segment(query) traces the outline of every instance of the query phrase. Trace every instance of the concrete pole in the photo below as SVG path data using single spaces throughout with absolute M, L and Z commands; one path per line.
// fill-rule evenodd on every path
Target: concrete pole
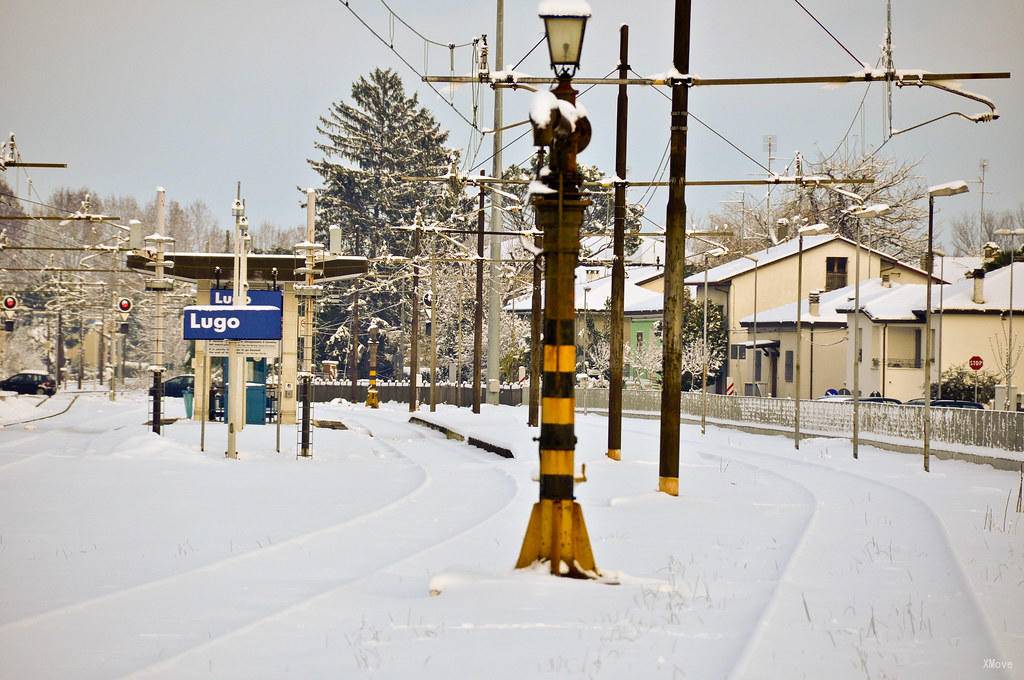
M 476 287 L 474 318 L 474 345 L 472 387 L 473 391 L 472 408 L 473 413 L 479 414 L 481 410 L 482 337 L 483 319 L 483 264 L 484 242 L 484 207 L 485 199 L 484 186 L 481 182 L 480 188 L 477 227 L 478 231 L 477 238 Z M 482 169 L 480 175 L 485 175 Z
M 796 333 L 794 391 L 795 398 L 794 419 L 794 447 L 799 450 L 800 438 L 800 415 L 801 363 L 800 359 L 802 352 L 802 270 L 803 234 L 798 234 L 798 269 L 796 303 Z
M 237 341 L 228 341 L 229 355 L 228 440 L 226 458 L 238 459 L 237 442 L 237 434 L 244 428 L 246 388 L 246 357 L 239 351 Z M 236 187 L 236 198 L 233 204 L 232 211 L 235 220 L 232 306 L 247 306 L 247 276 L 248 224 L 240 191 L 240 182 Z
M 437 341 L 438 319 L 437 274 L 438 261 L 436 252 L 437 238 L 435 233 L 431 241 L 431 304 L 430 308 L 431 318 L 431 347 L 430 368 L 431 374 L 430 397 L 430 412 L 436 412 L 437 402 Z
M 302 385 L 302 409 L 299 456 L 306 458 L 312 457 L 311 442 L 311 413 L 312 393 L 314 301 L 314 296 L 306 295 L 303 305 L 302 333 L 303 341 Z M 314 282 L 315 250 L 312 246 L 315 236 L 316 193 L 314 189 L 306 188 L 306 242 L 305 283 L 310 292 Z
M 409 412 L 417 412 L 418 400 L 418 394 L 417 390 L 419 366 L 419 310 L 418 297 L 419 265 L 421 230 L 421 214 L 417 211 L 413 235 L 412 280 L 410 300 L 411 304 L 410 362 L 409 403 Z
M 853 348 L 853 409 L 852 432 L 852 451 L 854 460 L 859 458 L 859 418 L 861 357 L 862 349 L 859 319 L 860 315 L 860 268 L 861 246 L 861 219 L 857 217 L 856 231 L 855 280 L 854 312 L 853 333 L 854 337 Z
M 502 241 L 500 234 L 492 234 L 490 245 L 490 263 L 489 267 L 490 281 L 488 316 L 487 379 L 487 404 L 499 404 L 500 354 L 501 275 Z M 494 88 L 494 120 L 492 177 L 500 178 L 503 172 L 502 155 L 502 129 L 503 125 L 502 88 Z M 504 0 L 496 0 L 496 24 L 494 54 L 496 71 L 502 71 L 503 64 Z M 491 200 L 491 232 L 502 232 L 502 196 L 492 191 Z
M 618 86 L 617 106 L 616 141 L 613 238 L 613 256 L 611 288 L 610 382 L 608 397 L 608 433 L 607 456 L 614 460 L 621 460 L 622 400 L 624 349 L 624 293 L 625 265 L 624 238 L 626 206 L 627 140 L 628 98 L 627 86 L 623 84 Z M 623 24 L 620 28 L 619 57 L 619 79 L 628 78 L 628 26 Z
M 930 340 L 931 318 L 931 290 L 933 263 L 933 234 L 934 212 L 934 196 L 929 195 L 928 232 L 928 247 L 926 265 L 926 272 L 927 278 L 926 287 L 925 329 L 923 338 L 924 346 L 923 394 L 924 399 L 922 431 L 923 435 L 923 462 L 924 470 L 928 473 L 930 466 L 930 403 L 932 399 L 930 390 L 931 378 L 931 344 Z
M 659 464 L 659 491 L 675 496 L 679 493 L 679 468 L 682 326 L 684 296 L 686 221 L 685 191 L 688 91 L 686 82 L 673 82 L 672 94 L 669 181 L 666 223 L 666 259 L 665 266 L 663 356 L 663 378 L 660 423 Z M 689 70 L 691 0 L 675 0 L 673 65 L 680 74 L 687 74 Z
M 155 335 L 152 371 L 153 375 L 152 390 L 153 395 L 152 418 L 152 431 L 157 434 L 161 433 L 163 387 L 162 383 L 163 361 L 164 311 L 164 292 L 162 287 L 164 280 L 164 253 L 165 243 L 164 239 L 165 219 L 165 191 L 163 187 L 158 187 L 156 201 L 156 224 L 157 246 L 155 277 L 158 286 L 155 291 L 155 316 L 154 331 Z
M 708 340 L 708 280 L 709 258 L 705 253 L 704 262 L 703 311 L 703 345 L 702 378 L 701 435 L 706 434 L 707 392 L 708 362 L 709 361 Z

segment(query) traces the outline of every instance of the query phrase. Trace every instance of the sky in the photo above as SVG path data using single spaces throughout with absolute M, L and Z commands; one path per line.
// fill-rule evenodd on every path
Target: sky
M 172 3 L 149 0 L 4 0 L 5 34 L 0 47 L 0 131 L 15 131 L 24 161 L 67 161 L 68 170 L 31 170 L 34 185 L 42 196 L 58 186 L 87 186 L 102 194 L 130 194 L 146 200 L 160 184 L 172 200 L 205 200 L 223 224 L 229 223 L 235 180 L 242 180 L 250 222 L 302 223 L 299 187 L 318 184 L 306 161 L 314 157 L 315 125 L 333 101 L 349 98 L 352 81 L 375 67 L 393 67 L 451 133 L 450 143 L 463 149 L 477 136 L 338 0 L 178 0 Z M 983 125 L 952 117 L 893 139 L 880 154 L 916 162 L 924 184 L 978 179 L 980 160 L 988 159 L 985 210 L 1014 208 L 1024 201 L 1024 87 L 1024 46 L 1019 39 L 1024 7 L 1018 0 L 892 0 L 896 68 L 942 71 L 1012 71 L 1014 79 L 966 82 L 968 88 L 994 99 L 1003 118 Z M 691 89 L 690 110 L 760 162 L 766 163 L 765 134 L 779 140 L 772 169 L 785 167 L 797 149 L 811 159 L 831 153 L 841 141 L 871 150 L 883 141 L 881 85 L 871 86 L 861 119 L 850 126 L 866 86 L 758 86 Z M 694 0 L 690 72 L 703 77 L 844 74 L 860 68 L 793 0 Z M 603 76 L 617 66 L 619 25 L 630 24 L 630 66 L 641 75 L 664 72 L 671 67 L 674 3 L 667 0 L 591 1 L 593 16 L 587 27 L 580 75 Z M 464 43 L 485 32 L 494 48 L 496 0 L 482 2 L 389 0 L 390 7 L 422 34 L 441 43 Z M 648 88 L 630 89 L 629 179 L 652 180 L 669 137 L 669 101 Z M 885 0 L 803 2 L 861 61 L 876 63 L 885 27 Z M 688 179 L 742 179 L 764 176 L 763 170 L 699 125 L 690 125 Z M 580 160 L 613 171 L 616 87 L 599 86 L 584 96 L 595 134 Z M 906 88 L 894 94 L 894 126 L 902 129 L 949 111 L 983 112 L 982 105 L 937 91 Z M 505 2 L 505 63 L 513 66 L 540 38 L 543 30 L 533 0 Z M 697 218 L 722 209 L 721 202 L 740 198 L 732 189 L 688 189 L 689 214 Z M 971 184 L 972 194 L 940 201 L 939 234 L 954 216 L 980 210 L 979 184 Z M 424 42 L 394 21 L 395 48 L 419 70 L 424 71 Z M 352 8 L 386 38 L 393 33 L 380 0 L 350 0 Z M 505 93 L 505 123 L 525 119 L 531 101 L 528 92 Z M 550 73 L 543 44 L 517 70 L 535 75 Z M 448 49 L 433 47 L 426 54 L 429 73 L 448 74 Z M 529 134 L 504 152 L 505 163 L 525 161 L 532 153 Z M 665 190 L 650 199 L 646 214 L 659 225 L 665 222 Z M 473 89 L 465 85 L 454 92 L 455 106 L 470 116 Z M 481 127 L 492 126 L 491 92 L 479 93 Z M 469 51 L 457 49 L 456 73 L 469 72 Z M 5 179 L 24 193 L 26 175 L 8 170 Z M 750 186 L 746 199 L 751 206 L 763 199 L 765 190 Z M 491 154 L 489 136 L 475 157 L 481 162 Z M 506 132 L 506 142 L 523 129 Z

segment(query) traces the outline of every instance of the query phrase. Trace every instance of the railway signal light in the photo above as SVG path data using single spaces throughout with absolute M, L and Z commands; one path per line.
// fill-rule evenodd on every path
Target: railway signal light
M 127 298 L 120 298 L 117 304 L 118 311 L 125 314 L 130 312 L 133 306 L 133 304 L 131 300 Z
M 16 297 L 12 295 L 8 295 L 3 298 L 2 305 L 2 309 L 4 317 L 4 332 L 12 332 L 14 327 L 14 313 L 18 305 L 18 301 Z

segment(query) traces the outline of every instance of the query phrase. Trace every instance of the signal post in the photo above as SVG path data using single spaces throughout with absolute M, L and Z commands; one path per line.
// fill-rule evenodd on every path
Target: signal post
M 577 170 L 576 155 L 589 144 L 592 127 L 584 114 L 575 108 L 576 91 L 572 88 L 570 66 L 574 72 L 583 31 L 580 25 L 576 54 L 564 65 L 559 63 L 552 48 L 552 66 L 563 66 L 553 93 L 538 93 L 531 115 L 535 146 L 549 146 L 549 172 L 531 186 L 538 223 L 543 228 L 544 290 L 543 376 L 541 398 L 539 501 L 533 507 L 516 568 L 526 568 L 538 561 L 548 562 L 553 575 L 595 579 L 600 575 L 595 563 L 581 507 L 574 499 L 574 484 L 586 477 L 575 478 L 575 376 L 576 372 L 574 278 L 580 247 L 579 235 L 584 209 L 591 203 L 580 194 L 582 179 Z M 556 99 L 569 104 L 563 110 Z M 586 16 L 580 16 L 581 24 L 585 24 Z

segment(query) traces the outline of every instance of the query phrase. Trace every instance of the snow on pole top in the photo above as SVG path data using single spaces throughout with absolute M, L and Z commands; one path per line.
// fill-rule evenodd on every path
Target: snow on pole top
M 540 90 L 533 94 L 531 102 L 530 117 L 533 123 L 539 127 L 546 127 L 551 124 L 551 117 L 552 111 L 558 108 L 559 104 L 557 99 L 550 91 L 544 90 Z
M 586 0 L 545 0 L 538 5 L 538 15 L 543 16 L 580 16 L 591 17 L 591 8 L 589 4 Z

